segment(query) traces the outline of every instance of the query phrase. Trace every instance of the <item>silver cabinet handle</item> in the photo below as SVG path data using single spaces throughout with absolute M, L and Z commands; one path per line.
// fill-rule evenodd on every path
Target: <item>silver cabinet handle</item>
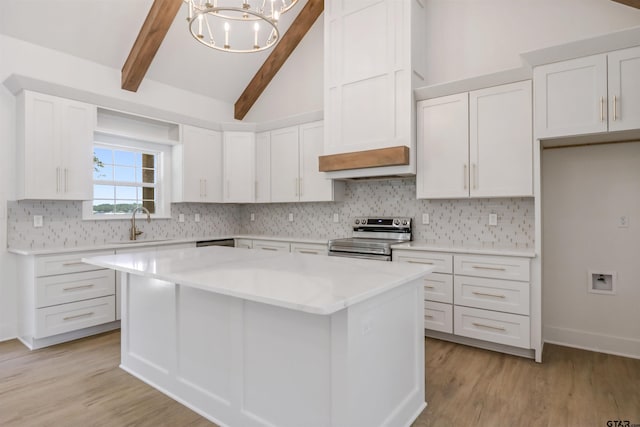
M 70 287 L 63 288 L 63 291 L 68 291 L 72 290 L 85 289 L 90 288 L 94 286 L 94 284 L 88 284 L 86 285 L 82 285 Z
M 472 265 L 472 268 L 477 269 L 489 270 L 496 271 L 506 271 L 506 268 L 502 267 L 492 267 L 484 266 Z
M 260 249 L 265 250 L 271 251 L 275 251 L 279 250 L 277 248 L 267 247 L 260 247 Z
M 477 327 L 481 327 L 490 329 L 502 331 L 506 331 L 507 330 L 503 327 L 498 327 L 490 325 L 483 324 L 481 323 L 473 322 L 472 325 Z
M 72 316 L 64 317 L 63 320 L 65 321 L 79 318 L 91 316 L 95 313 L 93 312 L 89 312 L 85 313 Z
M 605 120 L 604 113 L 605 98 L 603 97 L 601 97 L 600 102 L 600 120 L 603 121 Z
M 468 168 L 467 164 L 464 164 L 463 171 L 463 185 L 465 190 L 467 189 L 468 182 L 469 178 L 468 180 L 467 168 Z
M 472 291 L 472 294 L 480 296 L 484 296 L 498 298 L 499 298 L 503 299 L 507 297 L 504 295 L 487 293 Z
M 433 315 L 429 315 L 425 314 L 424 317 L 429 319 L 433 319 L 434 317 Z
M 300 250 L 299 253 L 306 254 L 312 254 L 317 255 L 318 253 L 318 252 L 307 250 Z
M 617 97 L 615 94 L 613 97 L 613 120 L 616 121 L 617 119 Z
M 85 264 L 83 262 L 78 260 L 79 261 L 72 261 L 63 263 L 62 265 L 66 267 L 67 266 L 81 265 Z
M 424 287 L 425 288 L 431 289 L 435 289 L 435 286 L 433 285 L 429 285 L 425 284 Z
M 433 262 L 427 261 L 419 261 L 409 260 L 406 262 L 410 263 L 419 264 L 433 265 Z

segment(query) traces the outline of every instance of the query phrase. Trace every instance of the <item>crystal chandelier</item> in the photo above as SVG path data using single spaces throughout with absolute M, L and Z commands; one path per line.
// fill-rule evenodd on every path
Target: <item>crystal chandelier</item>
M 245 53 L 263 51 L 273 46 L 279 38 L 278 22 L 281 15 L 289 10 L 296 4 L 298 0 L 184 0 L 188 7 L 188 15 L 189 29 L 194 38 L 203 44 L 211 48 L 227 52 Z

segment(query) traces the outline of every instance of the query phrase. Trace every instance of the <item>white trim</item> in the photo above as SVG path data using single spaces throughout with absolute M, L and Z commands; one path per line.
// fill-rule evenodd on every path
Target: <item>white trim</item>
M 574 348 L 632 358 L 636 359 L 640 359 L 640 339 L 614 336 L 580 330 L 550 326 L 545 325 L 544 330 L 545 342 Z

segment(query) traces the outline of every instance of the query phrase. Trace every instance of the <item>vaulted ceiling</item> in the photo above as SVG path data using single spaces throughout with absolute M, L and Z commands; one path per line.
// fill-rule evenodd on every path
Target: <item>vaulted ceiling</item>
M 122 69 L 154 0 L 0 0 L 0 33 L 95 62 L 116 69 Z M 196 42 L 189 33 L 186 20 L 187 10 L 183 4 L 152 61 L 145 78 L 231 103 L 235 103 L 269 55 L 270 51 L 247 54 L 235 54 L 215 51 Z M 308 0 L 299 0 L 292 10 L 281 17 L 279 26 L 281 33 L 285 33 Z

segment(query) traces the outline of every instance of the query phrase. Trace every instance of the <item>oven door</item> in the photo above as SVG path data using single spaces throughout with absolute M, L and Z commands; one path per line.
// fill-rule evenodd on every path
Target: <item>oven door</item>
M 350 252 L 341 252 L 329 251 L 328 254 L 329 256 L 340 257 L 354 258 L 363 259 L 377 260 L 382 261 L 391 261 L 391 256 L 389 255 L 374 254 L 370 254 Z

